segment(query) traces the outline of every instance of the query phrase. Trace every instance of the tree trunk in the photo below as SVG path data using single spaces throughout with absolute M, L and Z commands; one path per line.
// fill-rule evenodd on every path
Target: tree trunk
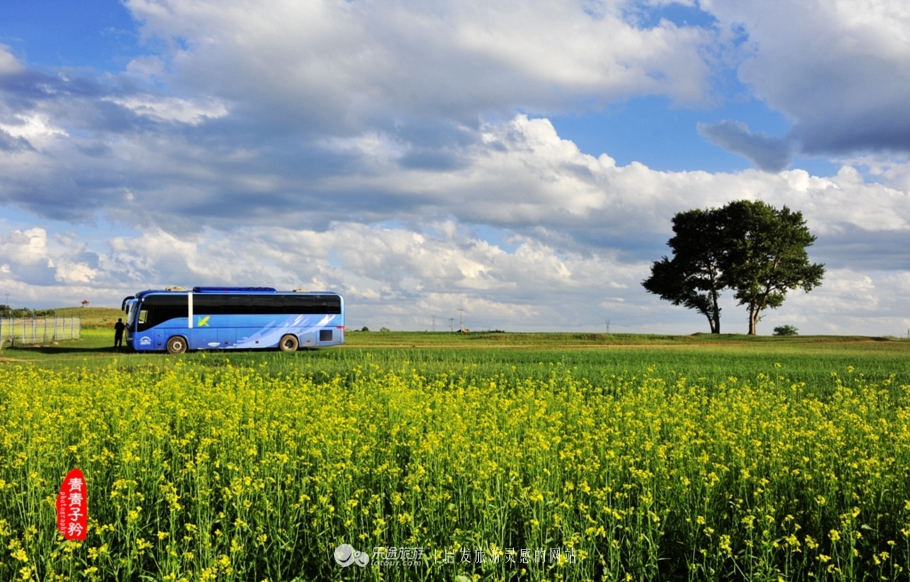
M 749 306 L 749 315 L 750 319 L 749 326 L 749 335 L 757 335 L 757 324 L 760 319 L 760 314 L 767 304 L 769 292 L 766 287 L 765 293 L 757 298 L 753 299 Z
M 715 285 L 711 291 L 711 295 L 713 310 L 712 317 L 709 317 L 711 323 L 712 333 L 716 334 L 720 334 L 720 308 L 718 304 L 718 294 L 716 286 L 716 278 L 711 278 Z

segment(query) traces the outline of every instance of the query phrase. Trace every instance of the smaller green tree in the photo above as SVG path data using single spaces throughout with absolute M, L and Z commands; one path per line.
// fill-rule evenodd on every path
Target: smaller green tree
M 798 329 L 791 325 L 785 325 L 781 326 L 775 327 L 773 331 L 773 335 L 778 336 L 794 336 L 798 335 Z

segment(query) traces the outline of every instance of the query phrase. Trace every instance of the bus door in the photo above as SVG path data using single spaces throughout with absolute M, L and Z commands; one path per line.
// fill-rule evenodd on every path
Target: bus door
M 139 331 L 139 327 L 144 327 L 148 320 L 149 312 L 144 303 L 138 301 L 131 307 L 130 317 L 135 323 L 128 326 L 130 332 L 129 339 L 132 343 L 133 348 L 137 350 L 152 350 L 156 349 L 155 342 L 155 329 L 146 329 Z

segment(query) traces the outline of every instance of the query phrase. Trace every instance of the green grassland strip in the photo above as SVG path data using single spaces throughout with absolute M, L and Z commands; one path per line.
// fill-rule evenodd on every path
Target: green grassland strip
M 556 363 L 577 368 L 594 382 L 618 371 L 635 371 L 656 365 L 660 370 L 718 382 L 729 376 L 751 377 L 779 363 L 800 381 L 818 381 L 851 365 L 877 382 L 894 375 L 894 381 L 910 383 L 910 341 L 834 336 L 746 339 L 741 336 L 694 336 L 638 336 L 627 333 L 617 337 L 598 334 L 566 334 L 493 334 L 485 338 L 468 334 L 396 332 L 385 333 L 361 332 L 348 334 L 346 346 L 286 354 L 273 351 L 226 351 L 189 353 L 174 357 L 161 353 L 139 354 L 113 349 L 113 334 L 108 328 L 84 328 L 83 339 L 33 347 L 8 347 L 0 352 L 0 365 L 11 365 L 27 361 L 41 367 L 63 369 L 79 365 L 99 370 L 116 360 L 118 366 L 146 370 L 154 368 L 168 369 L 181 360 L 205 367 L 220 367 L 230 362 L 251 366 L 273 375 L 306 369 L 325 377 L 347 373 L 352 369 L 375 361 L 394 370 L 407 365 L 425 374 L 444 373 L 454 365 L 481 374 L 515 370 L 515 374 L 537 374 L 540 365 Z

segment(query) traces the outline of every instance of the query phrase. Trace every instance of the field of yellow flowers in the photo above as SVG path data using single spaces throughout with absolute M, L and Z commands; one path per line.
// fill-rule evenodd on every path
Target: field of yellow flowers
M 493 369 L 453 357 L 448 365 L 416 366 L 405 357 L 378 359 L 367 353 L 324 371 L 310 365 L 274 366 L 264 359 L 209 355 L 167 359 L 168 364 L 44 367 L 19 363 L 0 364 L 0 580 L 577 580 L 906 580 L 910 571 L 910 386 L 896 376 L 868 378 L 851 366 L 829 371 L 818 381 L 794 380 L 785 362 L 709 380 L 654 365 L 589 373 L 570 364 L 545 360 Z M 89 529 L 85 542 L 65 541 L 56 528 L 55 499 L 64 475 L 78 466 L 87 482 Z

